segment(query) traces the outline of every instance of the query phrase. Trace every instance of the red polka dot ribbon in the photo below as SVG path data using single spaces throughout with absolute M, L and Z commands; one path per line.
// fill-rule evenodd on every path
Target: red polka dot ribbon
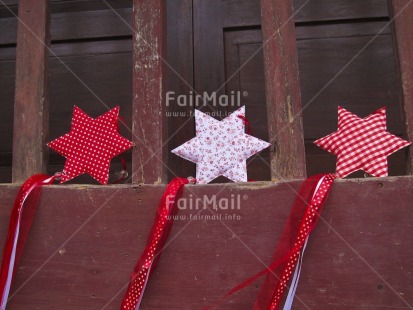
M 178 178 L 174 178 L 168 185 L 161 199 L 151 231 L 148 238 L 146 246 L 131 276 L 129 285 L 126 293 L 123 299 L 121 309 L 124 310 L 134 310 L 139 308 L 145 288 L 151 273 L 155 268 L 156 264 L 159 259 L 172 227 L 173 221 L 173 216 L 177 211 L 175 203 L 179 196 L 184 185 L 194 181 L 194 179 Z
M 316 225 L 329 192 L 332 184 L 336 176 L 331 174 L 320 174 L 308 178 L 303 182 L 297 195 L 285 227 L 279 242 L 276 248 L 271 264 L 265 269 L 259 272 L 233 288 L 214 304 L 203 309 L 206 310 L 210 309 L 224 302 L 226 298 L 248 286 L 261 277 L 267 275 L 266 279 L 261 287 L 258 297 L 254 306 L 254 310 L 277 310 L 298 259 L 301 250 L 307 238 Z
M 57 174 L 54 176 L 49 176 L 41 174 L 37 174 L 29 178 L 21 187 L 16 198 L 11 214 L 6 242 L 4 247 L 0 275 L 0 290 L 1 304 L 0 309 L 2 310 L 6 309 L 9 294 L 13 277 L 21 255 L 33 220 L 40 196 L 42 186 L 52 184 L 56 178 L 61 175 Z
M 317 223 L 333 182 L 337 176 L 330 174 L 318 175 L 308 178 L 303 184 L 297 196 L 287 223 L 274 255 L 272 266 L 277 265 L 280 267 L 267 275 L 267 277 L 262 286 L 254 307 L 255 310 L 266 309 L 275 310 L 279 308 L 283 296 L 298 260 L 301 251 L 308 237 Z M 285 262 L 280 264 L 280 258 L 287 248 L 291 246 L 291 242 L 293 242 L 292 247 L 287 256 L 287 260 L 281 259 Z M 305 206 L 304 214 L 299 222 L 297 220 L 297 215 L 302 213 L 302 206 Z M 298 231 L 294 239 L 291 232 Z M 297 228 L 298 222 L 300 227 Z

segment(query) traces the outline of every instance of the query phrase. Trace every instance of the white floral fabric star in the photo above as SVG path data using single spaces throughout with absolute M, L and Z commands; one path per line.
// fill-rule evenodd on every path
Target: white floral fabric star
M 254 137 L 245 133 L 245 124 L 242 117 L 245 117 L 245 105 L 221 121 L 217 120 L 198 110 L 195 110 L 195 115 L 196 137 L 195 137 L 173 150 L 172 153 L 192 162 L 196 163 L 196 179 L 199 184 L 205 184 L 210 182 L 221 175 L 235 182 L 247 182 L 247 174 L 246 159 L 271 145 L 260 139 Z

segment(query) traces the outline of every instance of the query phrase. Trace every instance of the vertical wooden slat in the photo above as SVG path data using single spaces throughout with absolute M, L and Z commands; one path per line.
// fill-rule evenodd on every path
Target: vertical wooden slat
M 270 141 L 273 145 L 271 151 L 271 172 L 272 180 L 304 178 L 306 174 L 305 156 L 301 112 L 301 100 L 298 67 L 298 61 L 294 19 L 292 15 L 292 0 L 261 0 L 261 9 L 264 59 L 266 86 L 266 97 L 269 137 Z
M 12 177 L 14 183 L 24 181 L 33 174 L 47 171 L 47 153 L 46 141 L 48 134 L 48 48 L 50 44 L 50 15 L 49 0 L 34 1 L 30 0 L 20 0 L 19 3 L 16 66 L 16 90 L 15 95 L 13 141 L 13 162 Z
M 165 1 L 159 0 L 148 1 L 144 0 L 134 0 L 133 5 L 134 31 L 133 46 L 133 105 L 132 109 L 133 139 L 136 144 L 132 154 L 133 183 L 163 183 L 166 179 L 166 170 L 164 166 L 166 155 L 166 149 L 163 145 L 165 141 L 167 124 L 166 123 L 164 95 L 164 75 L 163 60 L 165 46 L 164 42 L 166 17 L 165 10 Z
M 405 119 L 407 138 L 411 141 L 413 141 L 413 30 L 413 2 L 410 0 L 388 0 L 390 15 L 393 19 L 393 33 L 395 52 L 397 63 L 397 69 L 400 77 L 401 93 L 401 101 L 404 107 Z M 410 146 L 407 167 L 408 165 L 408 174 L 413 174 L 413 146 Z

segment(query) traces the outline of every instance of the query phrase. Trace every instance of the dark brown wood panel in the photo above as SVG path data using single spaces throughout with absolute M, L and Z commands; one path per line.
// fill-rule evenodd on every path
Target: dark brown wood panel
M 120 115 L 127 125 L 120 123 L 120 131 L 123 136 L 132 139 L 131 127 L 132 128 L 131 106 L 132 96 L 132 44 L 131 40 L 120 41 L 89 42 L 55 45 L 53 50 L 59 58 L 51 58 L 50 69 L 52 78 L 50 82 L 50 96 L 53 103 L 50 108 L 50 139 L 54 139 L 66 133 L 70 130 L 73 106 L 77 105 L 92 117 L 96 117 L 116 106 L 120 106 Z M 49 161 L 51 165 L 61 167 L 65 159 L 52 151 L 50 151 Z M 131 169 L 131 151 L 121 155 L 128 161 L 128 168 Z M 78 183 L 96 183 L 90 178 L 73 180 Z M 111 178 L 119 169 L 112 167 L 110 174 Z M 49 166 L 50 173 L 57 171 Z M 120 160 L 116 157 L 114 163 Z
M 391 11 L 391 18 L 393 19 L 394 43 L 398 76 L 400 99 L 403 106 L 407 137 L 411 141 L 413 141 L 413 38 L 412 34 L 413 20 L 413 3 L 406 1 L 388 1 Z M 413 174 L 413 148 L 411 145 L 407 161 L 409 174 Z
M 143 0 L 134 0 L 133 13 L 134 27 L 133 50 L 133 82 L 132 123 L 133 141 L 136 145 L 133 150 L 132 161 L 132 182 L 137 183 L 144 183 L 149 184 L 165 182 L 167 177 L 165 168 L 167 156 L 166 151 L 166 137 L 167 131 L 165 97 L 166 74 L 164 64 L 166 53 L 166 4 L 161 0 L 155 0 L 150 2 Z
M 193 9 L 192 0 L 176 0 L 175 2 L 167 1 L 167 27 L 168 31 L 167 42 L 167 91 L 171 93 L 165 99 L 168 128 L 168 180 L 176 176 L 195 176 L 195 164 L 182 159 L 169 151 L 184 143 L 194 137 L 195 130 L 192 106 L 178 102 L 178 96 L 182 95 L 189 98 L 194 91 L 193 35 L 192 23 L 193 21 Z
M 266 109 L 265 86 L 263 56 L 261 51 L 259 51 L 260 43 L 256 41 L 257 37 L 261 37 L 261 31 L 257 30 L 231 31 L 229 30 L 224 32 L 225 45 L 226 73 L 227 84 L 226 85 L 226 93 L 229 94 L 233 93 L 241 99 L 241 105 L 246 105 L 246 116 L 250 124 L 252 135 L 261 139 L 268 141 L 267 119 L 265 111 Z M 271 180 L 270 157 L 270 151 L 268 147 L 248 161 L 247 169 L 249 179 L 254 180 Z
M 387 22 L 356 23 L 349 27 L 345 24 L 329 25 L 301 26 L 296 28 L 302 94 L 304 109 L 304 131 L 307 166 L 307 174 L 312 174 L 335 170 L 335 157 L 311 145 L 313 141 L 337 129 L 337 106 L 341 104 L 361 116 L 366 116 L 382 106 L 387 106 L 387 126 L 390 132 L 402 136 L 404 131 L 401 108 L 397 98 L 397 80 L 393 63 L 387 60 L 394 59 L 390 29 Z M 265 107 L 262 56 L 261 48 L 262 38 L 260 30 L 236 30 L 225 31 L 225 52 L 227 75 L 240 70 L 236 77 L 229 81 L 227 90 L 247 90 L 248 96 L 241 98 L 247 105 L 247 112 L 251 122 L 254 135 L 265 139 L 266 127 L 262 127 Z M 389 158 L 391 175 L 405 175 L 405 150 Z M 250 170 L 251 178 L 256 179 L 257 166 Z M 364 47 L 364 51 L 353 60 L 352 59 Z M 352 60 L 342 73 L 339 71 Z M 265 160 L 265 151 L 259 156 Z M 256 53 L 252 59 L 247 60 Z M 382 30 L 381 34 L 375 37 Z
M 301 23 L 334 21 L 345 20 L 377 18 L 387 18 L 389 14 L 385 0 L 332 0 L 328 1 L 322 0 L 293 0 L 295 17 L 294 18 L 296 22 Z M 261 23 L 260 12 L 260 0 L 223 0 L 223 9 L 226 13 L 223 25 L 225 28 L 236 27 L 255 26 Z
M 35 2 L 28 0 L 20 0 L 19 5 L 19 15 L 18 38 L 16 61 L 16 86 L 14 110 L 13 135 L 13 182 L 22 182 L 35 173 L 46 172 L 48 151 L 45 144 L 48 138 L 49 118 L 49 94 L 48 47 L 50 43 L 50 9 L 48 0 L 43 0 Z
M 162 194 L 163 186 L 55 186 L 44 188 L 38 210 L 12 288 L 9 310 L 31 309 L 103 309 L 118 309 L 132 270 L 144 246 L 154 215 L 155 209 Z M 413 291 L 411 250 L 413 241 L 408 238 L 413 228 L 411 220 L 413 213 L 411 206 L 413 177 L 396 178 L 344 180 L 336 181 L 319 223 L 312 234 L 306 251 L 294 309 L 346 310 L 351 309 L 359 310 L 370 309 L 385 310 L 391 308 L 407 309 L 413 302 Z M 176 220 L 170 238 L 171 242 L 165 251 L 143 297 L 142 309 L 200 309 L 214 302 L 232 287 L 265 267 L 270 261 L 298 187 L 298 182 L 274 184 L 267 182 L 256 183 L 198 186 L 185 187 L 183 201 L 195 203 L 196 197 L 211 197 L 217 194 L 217 200 L 240 197 L 240 209 L 216 210 L 222 220 L 204 219 L 190 220 L 198 210 L 180 210 L 181 219 Z M 3 184 L 0 188 L 0 248 L 4 243 L 9 215 L 18 186 Z M 251 310 L 261 284 L 261 279 L 233 296 L 218 309 Z M 212 215 L 209 210 L 201 210 L 203 216 Z
M 357 0 L 331 0 L 327 1 L 323 0 L 294 0 L 294 7 L 296 15 L 296 20 L 301 22 L 318 21 L 344 20 L 353 19 L 362 19 L 371 18 L 388 17 L 388 10 L 386 0 L 365 0 L 361 1 Z
M 214 93 L 218 96 L 225 93 L 225 60 L 223 56 L 224 45 L 222 21 L 224 20 L 224 12 L 222 9 L 222 0 L 212 0 L 208 1 L 200 0 L 193 0 L 194 38 L 194 88 L 197 93 L 201 95 L 205 92 L 209 94 Z M 211 102 L 201 102 L 201 106 L 195 107 L 206 112 L 214 112 L 217 114 L 227 111 L 225 107 L 220 106 Z
M 110 10 L 89 11 L 62 13 L 53 14 L 51 18 L 51 41 L 92 39 L 121 36 L 132 36 L 132 8 L 125 8 L 114 11 Z M 0 29 L 6 29 L 9 31 L 0 31 L 0 45 L 7 44 L 15 44 L 16 40 L 17 18 L 0 18 Z
M 52 14 L 56 13 L 69 12 L 93 11 L 96 10 L 105 10 L 109 8 L 117 9 L 128 8 L 132 8 L 133 0 L 104 0 L 106 1 L 98 0 L 51 0 L 51 10 Z M 17 8 L 18 0 L 4 0 L 5 6 L 0 3 L 0 18 L 7 17 L 13 17 L 13 14 L 17 14 Z
M 120 125 L 121 133 L 131 140 L 131 104 L 132 96 L 131 92 L 132 86 L 132 40 L 112 41 L 56 44 L 51 47 L 55 56 L 50 57 L 50 99 L 52 103 L 50 107 L 50 139 L 56 138 L 68 132 L 70 128 L 73 106 L 77 105 L 93 117 L 97 117 L 108 109 L 120 105 L 120 115 L 125 121 L 127 126 Z M 15 65 L 13 57 L 15 53 L 15 48 L 0 49 L 0 84 L 5 87 L 0 87 L 0 93 L 2 100 L 0 107 L 0 135 L 1 139 L 0 166 L 11 166 L 12 134 L 13 105 L 14 95 Z M 50 165 L 62 165 L 65 159 L 54 152 L 50 152 Z M 11 182 L 11 174 L 3 177 L 2 181 Z M 130 156 L 126 155 L 128 162 Z

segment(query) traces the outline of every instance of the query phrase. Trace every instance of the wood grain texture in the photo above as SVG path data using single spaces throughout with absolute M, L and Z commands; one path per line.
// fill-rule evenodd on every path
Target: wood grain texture
M 13 182 L 22 182 L 35 173 L 46 172 L 47 166 L 47 148 L 45 144 L 47 140 L 49 115 L 48 107 L 49 101 L 48 74 L 48 47 L 50 43 L 50 21 L 49 0 L 43 0 L 36 2 L 28 0 L 21 0 L 19 4 L 19 16 L 20 20 L 18 28 L 18 43 L 16 59 L 16 86 L 14 111 L 13 144 Z
M 300 22 L 325 21 L 339 20 L 360 19 L 384 17 L 388 17 L 388 12 L 386 0 L 365 0 L 361 1 L 355 0 L 332 0 L 328 1 L 320 0 L 294 0 L 294 10 L 296 13 L 296 20 Z
M 51 16 L 51 41 L 94 39 L 108 37 L 125 36 L 130 36 L 132 33 L 132 8 L 124 8 L 114 11 L 108 10 L 56 13 Z M 16 33 L 17 25 L 17 20 L 14 16 L 10 18 L 0 18 L 0 29 L 8 29 L 8 31 L 0 31 L 0 45 L 7 44 L 15 44 L 17 39 Z
M 145 244 L 164 186 L 143 185 L 139 186 L 55 186 L 44 188 L 39 206 L 13 285 L 8 310 L 36 309 L 52 310 L 84 309 L 118 309 L 132 270 Z M 390 308 L 408 309 L 413 304 L 413 266 L 411 258 L 413 243 L 411 238 L 413 210 L 410 205 L 413 198 L 413 177 L 377 178 L 336 181 L 319 223 L 313 232 L 306 250 L 302 272 L 294 306 L 295 310 L 309 309 L 332 310 L 364 309 L 386 310 Z M 277 183 L 257 182 L 255 183 L 185 186 L 181 207 L 187 202 L 187 210 L 181 209 L 170 236 L 170 241 L 146 290 L 141 309 L 200 309 L 214 302 L 232 287 L 264 268 L 270 262 L 300 182 Z M 9 216 L 18 187 L 14 185 L 0 185 L 0 248 L 4 244 Z M 258 281 L 232 297 L 217 309 L 251 310 L 262 281 Z M 196 198 L 215 197 L 217 202 L 240 198 L 240 208 L 213 210 L 213 204 L 206 205 L 222 219 L 205 218 L 214 214 L 208 209 L 195 209 Z M 193 218 L 200 210 L 203 217 Z
M 269 142 L 272 144 L 270 152 L 271 170 L 271 177 L 274 181 L 278 179 L 285 180 L 305 177 L 306 172 L 301 110 L 301 96 L 299 76 L 297 49 L 294 20 L 292 13 L 292 1 L 268 0 L 261 0 L 262 27 L 264 62 L 266 85 L 266 101 L 268 121 Z
M 241 100 L 241 104 L 246 106 L 246 116 L 250 124 L 252 135 L 265 141 L 268 141 L 265 89 L 264 67 L 262 51 L 259 50 L 263 42 L 256 42 L 261 39 L 261 30 L 240 30 L 228 31 L 224 31 L 225 55 L 225 70 L 227 82 L 226 87 L 227 93 L 233 92 L 235 93 L 239 92 Z M 257 181 L 266 181 L 271 179 L 269 154 L 270 154 L 268 147 L 248 160 L 247 166 L 248 178 Z
M 223 2 L 220 0 L 205 1 L 201 0 L 193 0 L 193 7 L 194 55 L 194 88 L 197 93 L 201 95 L 205 92 L 209 94 L 217 93 L 217 97 L 225 93 L 225 60 L 223 56 L 224 51 L 223 30 L 223 21 L 225 17 L 222 7 Z M 200 99 L 200 106 L 194 107 L 208 113 L 219 115 L 227 109 L 214 101 L 204 102 Z M 221 119 L 225 117 L 215 117 Z
M 168 150 L 172 150 L 180 145 L 193 138 L 195 134 L 195 130 L 193 114 L 194 107 L 187 104 L 185 105 L 178 101 L 178 96 L 182 95 L 187 99 L 194 90 L 194 74 L 193 51 L 194 37 L 192 25 L 193 21 L 193 9 L 192 0 L 176 0 L 172 2 L 167 0 L 167 27 L 168 31 L 167 42 L 167 60 L 168 64 L 167 73 L 167 90 L 171 95 L 166 103 L 168 116 L 166 120 L 168 124 Z M 168 178 L 169 180 L 176 176 L 195 176 L 195 164 L 183 159 L 168 151 Z
M 407 138 L 411 141 L 413 141 L 413 36 L 412 32 L 413 26 L 413 4 L 411 1 L 403 0 L 388 0 L 392 20 L 393 18 L 393 38 L 397 62 L 397 70 L 399 74 L 400 90 L 400 99 L 404 109 Z M 408 165 L 409 174 L 413 174 L 413 146 L 409 146 Z
M 402 137 L 404 129 L 400 106 L 397 100 L 397 80 L 393 62 L 387 61 L 393 58 L 392 38 L 389 27 L 379 36 L 326 88 L 325 86 L 343 67 L 348 62 L 385 26 L 385 22 L 355 24 L 350 27 L 344 24 L 303 27 L 296 27 L 302 97 L 304 138 L 305 142 L 307 175 L 335 171 L 335 157 L 312 144 L 314 140 L 337 130 L 337 106 L 342 105 L 363 118 L 383 106 L 387 106 L 387 127 L 390 132 Z M 261 30 L 235 30 L 225 32 L 225 46 L 226 74 L 230 75 L 237 70 L 239 71 L 236 77 L 228 82 L 227 89 L 247 91 L 248 95 L 241 98 L 247 106 L 247 113 L 254 135 L 268 141 L 265 107 L 265 92 L 263 56 L 259 50 L 262 45 Z M 269 155 L 264 150 L 248 167 L 249 177 L 254 180 L 268 180 Z M 389 157 L 389 175 L 406 175 L 406 151 L 400 151 Z M 254 52 L 258 54 L 246 63 L 245 63 Z M 358 177 L 364 174 L 360 172 L 351 176 Z
M 165 2 L 160 0 L 152 1 L 134 0 L 133 13 L 134 28 L 135 30 L 133 42 L 133 96 L 132 119 L 133 141 L 136 145 L 133 150 L 132 165 L 133 174 L 132 179 L 133 183 L 144 183 L 149 184 L 166 182 L 166 170 L 164 166 L 167 158 L 165 145 L 167 128 L 165 111 L 166 111 L 164 96 L 165 92 L 165 76 L 164 63 L 166 36 L 166 14 Z
M 385 0 L 366 0 L 362 1 L 354 0 L 332 0 L 328 1 L 322 0 L 293 0 L 295 17 L 293 18 L 297 23 L 322 22 L 376 18 L 388 17 L 387 5 Z M 232 27 L 253 26 L 261 23 L 260 14 L 260 0 L 226 0 L 222 2 L 226 14 L 223 23 L 224 27 L 228 28 Z
M 132 73 L 132 45 L 130 32 L 116 15 L 109 12 L 105 3 L 97 0 L 52 1 L 52 34 L 59 35 L 58 43 L 52 45 L 52 49 L 90 88 L 108 107 L 120 105 L 122 117 L 131 129 Z M 397 76 L 394 69 L 391 28 L 384 30 L 356 60 L 304 110 L 303 121 L 308 175 L 334 170 L 334 159 L 328 153 L 311 148 L 311 139 L 318 138 L 335 130 L 337 123 L 337 104 L 345 105 L 361 116 L 368 115 L 374 109 L 386 105 L 388 110 L 388 130 L 394 134 L 402 135 L 404 126 L 398 101 Z M 382 14 L 373 7 L 385 7 L 385 0 L 355 2 L 335 0 L 330 2 L 311 0 L 305 7 L 307 16 L 314 18 L 323 14 L 328 19 L 313 23 L 302 23 L 296 18 L 296 31 L 303 105 L 310 101 L 343 66 L 352 57 L 385 26 L 387 20 L 367 19 Z M 213 35 L 206 45 L 217 60 L 210 59 L 202 60 L 209 64 L 225 60 L 224 80 L 232 75 L 263 44 L 260 27 L 259 0 L 227 0 L 222 2 L 222 22 L 215 19 L 216 26 L 223 27 L 225 47 L 223 51 L 214 50 Z M 105 106 L 56 59 L 52 58 L 50 64 L 51 79 L 50 84 L 50 140 L 69 131 L 73 104 L 79 105 L 91 115 L 98 116 L 105 111 Z M 15 46 L 3 45 L 0 49 L 0 153 L 1 179 L 5 182 L 11 182 L 13 107 L 15 83 Z M 179 3 L 168 1 L 168 62 L 189 84 L 193 85 L 192 11 L 185 2 L 190 0 L 183 0 Z M 242 103 L 247 105 L 247 116 L 252 125 L 253 134 L 267 140 L 268 135 L 266 122 L 263 59 L 261 51 L 240 70 L 239 74 L 227 82 L 225 89 L 226 93 L 237 89 L 249 92 L 247 97 L 242 96 Z M 193 107 L 174 107 L 171 112 L 183 112 L 186 116 L 168 117 L 169 136 L 169 151 L 193 136 L 193 119 L 186 123 L 182 130 L 177 131 L 190 117 L 186 111 L 192 111 Z M 269 180 L 268 155 L 264 152 L 248 166 L 250 178 L 256 180 Z M 170 175 L 194 175 L 194 164 L 169 153 L 168 163 Z M 114 0 L 108 1 L 127 22 L 132 22 L 132 0 Z M 400 175 L 405 173 L 405 152 L 401 151 L 390 157 L 390 175 Z M 188 94 L 190 87 L 167 69 L 168 90 L 174 90 L 178 94 Z M 0 31 L 0 36 L 9 37 L 18 29 L 6 27 Z M 52 155 L 50 159 L 52 165 L 62 165 L 64 160 Z M 122 134 L 131 139 L 131 133 L 122 126 Z M 208 32 L 208 18 L 204 17 L 203 21 L 206 25 L 203 31 Z M 54 18 L 58 29 L 53 29 Z M 333 6 L 343 9 L 334 11 Z M 63 18 L 59 25 L 57 17 Z M 219 42 L 214 46 L 223 46 Z

